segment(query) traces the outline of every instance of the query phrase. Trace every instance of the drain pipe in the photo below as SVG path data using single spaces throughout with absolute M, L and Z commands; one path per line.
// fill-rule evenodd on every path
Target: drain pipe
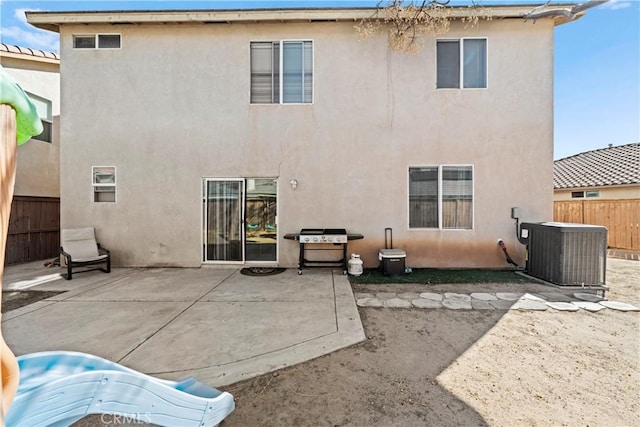
M 574 5 L 569 9 L 565 8 L 561 8 L 549 10 L 540 10 L 549 5 L 550 1 L 548 1 L 543 5 L 535 8 L 530 12 L 523 16 L 525 20 L 531 19 L 535 21 L 535 20 L 548 17 L 563 17 L 570 21 L 572 21 L 582 16 L 584 11 L 590 8 L 595 7 L 608 2 L 610 0 L 590 0 L 584 3 Z
M 506 261 L 510 264 L 514 265 L 517 269 L 521 269 L 521 267 L 512 259 L 508 253 L 506 246 L 502 239 L 498 239 L 497 243 L 503 251 L 505 255 L 506 259 Z

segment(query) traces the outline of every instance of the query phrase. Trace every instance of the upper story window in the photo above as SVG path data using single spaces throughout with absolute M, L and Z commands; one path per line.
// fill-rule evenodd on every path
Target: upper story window
M 251 84 L 250 103 L 257 104 L 311 103 L 313 99 L 313 46 L 311 41 L 276 41 L 274 42 L 251 42 L 250 46 L 251 62 Z
M 76 49 L 119 49 L 121 46 L 121 34 L 91 34 L 89 35 L 73 35 L 73 47 Z
M 437 40 L 437 88 L 487 88 L 487 39 L 483 38 L 463 38 L 456 40 Z
M 47 99 L 31 93 L 27 93 L 28 96 L 33 103 L 35 105 L 43 127 L 43 132 L 32 139 L 50 143 L 52 142 L 52 102 Z
M 458 166 L 452 165 L 447 166 L 409 167 L 409 228 L 469 229 L 473 228 L 473 166 Z

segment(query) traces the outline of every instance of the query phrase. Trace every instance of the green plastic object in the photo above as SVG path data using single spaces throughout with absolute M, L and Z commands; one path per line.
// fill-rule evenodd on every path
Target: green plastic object
M 0 68 L 0 104 L 9 104 L 16 112 L 17 144 L 20 145 L 26 142 L 32 137 L 38 135 L 44 130 L 39 116 L 35 106 L 23 90 L 4 69 L 1 65 Z

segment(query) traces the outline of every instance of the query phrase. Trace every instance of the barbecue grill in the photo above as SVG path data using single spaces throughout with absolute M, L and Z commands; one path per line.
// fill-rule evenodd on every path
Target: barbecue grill
M 343 268 L 343 274 L 347 273 L 348 260 L 347 259 L 347 244 L 349 240 L 355 240 L 364 238 L 361 234 L 347 233 L 346 229 L 340 228 L 302 228 L 298 234 L 286 234 L 283 238 L 291 240 L 297 240 L 299 243 L 299 253 L 298 274 L 302 274 L 302 270 L 306 268 L 316 268 L 320 267 Z M 340 254 L 341 258 L 336 260 L 329 260 L 323 259 L 309 260 L 305 254 L 310 251 L 333 251 Z
M 333 243 L 347 243 L 347 234 L 346 229 L 331 228 L 323 229 L 310 229 L 301 229 L 299 236 L 299 240 L 301 243 L 308 244 Z

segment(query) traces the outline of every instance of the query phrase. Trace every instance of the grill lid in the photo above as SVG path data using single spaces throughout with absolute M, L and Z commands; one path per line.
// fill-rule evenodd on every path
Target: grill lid
M 300 235 L 347 235 L 346 229 L 336 228 L 327 228 L 323 229 L 315 228 L 304 228 L 300 230 Z
M 324 229 L 307 228 L 303 228 L 300 232 L 300 235 L 321 235 L 324 233 Z
M 325 228 L 323 234 L 328 235 L 345 235 L 347 234 L 346 229 L 336 228 Z

